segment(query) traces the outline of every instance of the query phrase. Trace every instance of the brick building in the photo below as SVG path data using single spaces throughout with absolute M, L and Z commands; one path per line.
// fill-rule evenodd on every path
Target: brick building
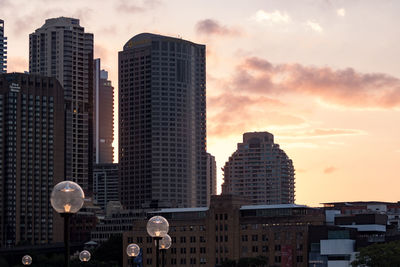
M 163 209 L 159 211 L 149 213 L 149 216 L 160 215 L 164 216 L 170 223 L 169 235 L 172 239 L 172 245 L 165 255 L 168 266 L 215 266 L 227 260 L 233 260 L 237 261 L 241 258 L 263 256 L 267 258 L 269 265 L 292 266 L 307 266 L 308 229 L 310 225 L 323 225 L 325 218 L 321 210 L 294 204 L 268 205 L 247 205 L 251 202 L 241 197 L 230 195 L 211 196 L 211 203 L 210 208 L 195 208 Z M 155 252 L 154 243 L 146 231 L 147 220 L 139 220 L 134 223 L 132 231 L 123 233 L 123 246 L 126 247 L 130 243 L 136 243 L 143 249 L 143 266 L 152 266 L 155 262 Z M 124 252 L 124 266 L 128 266 L 128 259 Z

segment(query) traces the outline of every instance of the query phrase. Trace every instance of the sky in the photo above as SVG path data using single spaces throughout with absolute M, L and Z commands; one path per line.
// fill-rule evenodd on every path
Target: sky
M 400 154 L 400 28 L 398 16 L 400 1 L 380 0 L 218 0 L 71 0 L 67 1 L 53 0 L 0 0 L 0 18 L 5 20 L 5 33 L 8 38 L 8 72 L 28 70 L 29 48 L 29 34 L 44 24 L 45 19 L 62 16 L 78 18 L 86 31 L 94 33 L 95 57 L 101 57 L 103 68 L 108 71 L 118 98 L 118 52 L 131 37 L 142 32 L 149 32 L 178 37 L 207 46 L 207 150 L 216 157 L 218 172 L 218 192 L 223 179 L 221 168 L 235 150 L 244 132 L 267 131 L 275 135 L 275 140 L 293 161 L 296 172 L 296 203 L 316 206 L 323 202 L 368 200 L 398 201 L 400 184 L 399 166 Z M 117 109 L 114 116 L 117 122 Z M 118 133 L 116 128 L 116 147 Z

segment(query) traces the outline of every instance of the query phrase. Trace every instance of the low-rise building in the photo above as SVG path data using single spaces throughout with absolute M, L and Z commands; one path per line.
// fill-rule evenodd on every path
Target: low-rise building
M 267 261 L 269 265 L 292 266 L 308 266 L 308 229 L 310 225 L 322 225 L 326 219 L 322 210 L 294 204 L 266 205 L 250 205 L 250 201 L 239 196 L 229 195 L 211 196 L 211 207 L 168 209 L 162 209 L 158 211 L 148 213 L 148 217 L 156 215 L 161 215 L 169 221 L 170 227 L 169 234 L 172 239 L 172 246 L 166 253 L 166 261 L 169 266 L 217 266 L 226 261 L 231 260 L 237 261 L 241 258 L 245 258 L 263 256 Z M 154 243 L 146 231 L 147 220 L 142 219 L 134 222 L 132 230 L 123 234 L 123 246 L 126 247 L 130 243 L 137 243 L 142 249 L 143 266 L 154 266 L 156 254 Z M 124 252 L 124 266 L 128 266 L 129 261 Z

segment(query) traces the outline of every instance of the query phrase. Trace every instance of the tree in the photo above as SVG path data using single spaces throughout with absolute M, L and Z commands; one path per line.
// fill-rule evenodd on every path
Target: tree
M 356 267 L 357 266 L 370 266 L 370 267 L 374 266 L 387 267 L 400 266 L 400 241 L 396 241 L 382 244 L 376 244 L 360 249 L 359 253 L 356 258 L 357 259 L 352 262 L 352 266 Z

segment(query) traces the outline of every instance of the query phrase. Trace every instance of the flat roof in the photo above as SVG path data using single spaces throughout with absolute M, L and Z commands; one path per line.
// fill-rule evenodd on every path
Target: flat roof
M 281 209 L 300 208 L 309 208 L 309 207 L 305 205 L 289 204 L 276 204 L 272 205 L 245 205 L 240 208 L 240 210 L 247 210 L 264 209 Z
M 209 210 L 209 208 L 207 207 L 199 207 L 195 208 L 165 208 L 158 211 L 153 211 L 148 213 L 170 213 L 187 212 L 200 212 Z

